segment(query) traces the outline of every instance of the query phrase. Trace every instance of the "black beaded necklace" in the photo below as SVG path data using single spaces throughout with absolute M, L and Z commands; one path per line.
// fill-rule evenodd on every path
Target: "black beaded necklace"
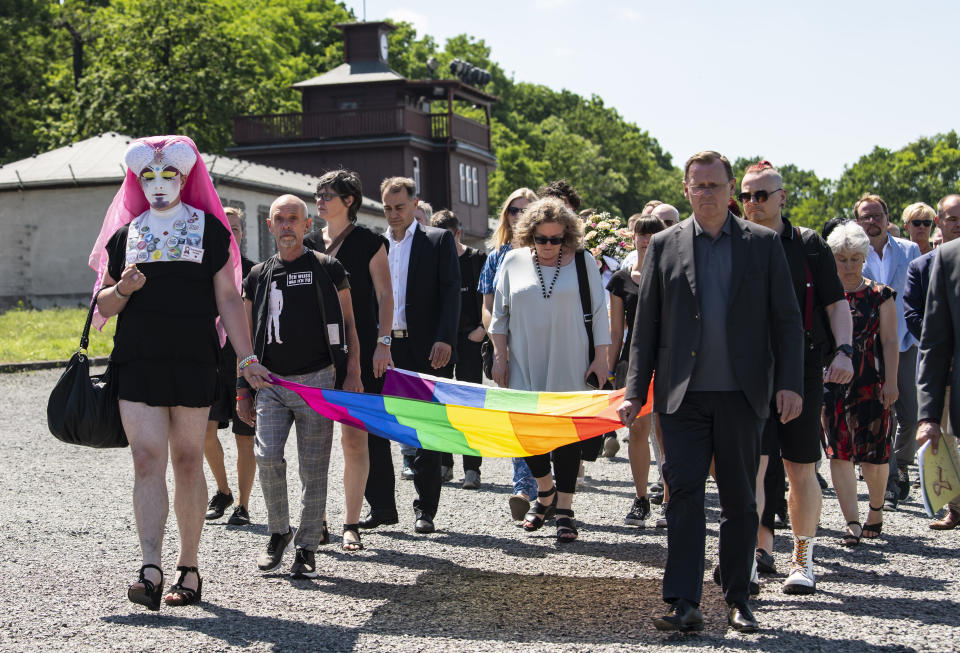
M 548 291 L 543 278 L 538 254 L 535 247 L 534 250 L 535 265 L 544 299 L 548 299 L 551 297 L 560 272 L 560 265 L 562 258 L 562 245 L 561 245 L 558 253 L 555 273 Z

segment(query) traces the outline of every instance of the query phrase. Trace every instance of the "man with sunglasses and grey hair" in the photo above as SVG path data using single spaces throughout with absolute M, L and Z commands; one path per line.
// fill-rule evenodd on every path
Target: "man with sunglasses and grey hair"
M 765 426 L 761 448 L 761 460 L 757 478 L 757 507 L 761 517 L 756 558 L 760 570 L 773 573 L 773 505 L 765 511 L 764 478 L 769 460 L 782 458 L 789 485 L 788 509 L 794 540 L 791 568 L 783 587 L 786 594 L 809 594 L 815 592 L 815 578 L 813 570 L 813 545 L 822 505 L 822 493 L 816 477 L 815 463 L 821 458 L 819 429 L 824 381 L 847 384 L 852 378 L 852 318 L 831 250 L 816 232 L 792 225 L 782 214 L 786 198 L 781 175 L 768 161 L 761 161 L 747 168 L 741 183 L 740 199 L 746 219 L 778 233 L 785 253 L 804 326 L 804 400 L 800 418 L 782 424 L 772 413 Z M 828 360 L 830 365 L 824 377 L 823 367 Z M 836 346 L 831 352 L 830 335 Z

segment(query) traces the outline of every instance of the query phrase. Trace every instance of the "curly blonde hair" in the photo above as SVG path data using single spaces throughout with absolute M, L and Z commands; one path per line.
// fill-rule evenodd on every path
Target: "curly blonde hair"
M 564 230 L 564 237 L 563 248 L 569 251 L 575 251 L 582 248 L 584 232 L 583 223 L 575 213 L 566 207 L 560 199 L 548 197 L 536 201 L 528 206 L 521 216 L 514 229 L 513 247 L 533 247 L 536 228 L 542 223 L 556 223 L 562 226 Z

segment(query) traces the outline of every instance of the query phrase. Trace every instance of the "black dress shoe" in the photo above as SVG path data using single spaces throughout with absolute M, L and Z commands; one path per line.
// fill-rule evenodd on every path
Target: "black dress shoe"
M 393 525 L 398 524 L 399 520 L 395 512 L 392 516 L 386 517 L 382 515 L 378 515 L 371 512 L 368 516 L 360 519 L 358 523 L 359 527 L 365 529 L 372 529 L 382 525 Z
M 431 516 L 421 511 L 416 511 L 415 514 L 416 518 L 415 527 L 415 533 L 426 534 L 435 532 L 435 528 L 433 520 Z
M 683 599 L 679 599 L 673 603 L 668 613 L 654 619 L 654 624 L 657 629 L 663 631 L 679 631 L 683 632 L 704 630 L 702 614 L 697 607 Z
M 749 607 L 745 604 L 730 604 L 728 614 L 728 622 L 731 627 L 739 632 L 750 633 L 758 631 L 759 626 Z

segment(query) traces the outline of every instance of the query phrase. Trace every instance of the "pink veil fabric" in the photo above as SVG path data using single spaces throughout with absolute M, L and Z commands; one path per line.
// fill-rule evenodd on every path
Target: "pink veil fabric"
M 230 261 L 233 265 L 235 283 L 239 293 L 241 281 L 241 263 L 239 247 L 233 236 L 218 195 L 203 160 L 192 139 L 181 135 L 167 135 L 136 139 L 159 151 L 174 142 L 181 142 L 191 146 L 196 156 L 196 162 L 191 170 L 181 193 L 181 201 L 216 217 L 230 233 Z M 105 247 L 107 241 L 116 231 L 149 209 L 149 204 L 141 188 L 137 178 L 138 171 L 128 169 L 124 180 L 107 211 L 99 234 L 87 262 L 97 274 L 93 295 L 100 289 L 107 266 L 108 256 Z M 108 319 L 101 316 L 96 309 L 92 324 L 101 331 Z M 218 317 L 217 325 L 221 347 L 225 341 L 225 333 Z

